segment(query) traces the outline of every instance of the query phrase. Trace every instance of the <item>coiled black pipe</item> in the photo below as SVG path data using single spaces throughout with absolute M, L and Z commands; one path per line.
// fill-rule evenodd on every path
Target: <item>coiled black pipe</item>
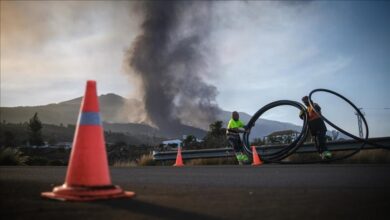
M 289 145 L 274 153 L 270 154 L 265 154 L 261 155 L 261 159 L 266 162 L 278 162 L 282 160 L 290 155 L 295 152 L 298 147 L 302 145 L 306 138 L 308 131 L 308 126 L 307 124 L 308 120 L 308 116 L 306 112 L 305 107 L 300 103 L 295 101 L 287 100 L 280 100 L 268 104 L 263 107 L 254 114 L 247 124 L 247 129 L 248 127 L 249 132 L 245 132 L 243 135 L 243 141 L 244 149 L 247 154 L 251 155 L 252 153 L 250 146 L 249 140 L 250 130 L 254 125 L 255 123 L 260 117 L 263 114 L 267 111 L 275 107 L 288 105 L 297 108 L 304 113 L 303 116 L 303 123 L 301 131 L 298 137 Z
M 309 97 L 309 102 L 312 107 L 313 105 L 312 96 L 314 93 L 323 92 L 332 94 L 342 99 L 353 107 L 358 115 L 361 117 L 364 123 L 365 128 L 366 132 L 365 137 L 363 138 L 358 137 L 348 132 L 336 125 L 325 117 L 324 115 L 318 113 L 315 108 L 312 109 L 328 124 L 337 130 L 346 135 L 352 138 L 365 144 L 369 144 L 372 145 L 385 149 L 390 150 L 390 148 L 387 146 L 382 145 L 377 143 L 371 142 L 368 139 L 369 135 L 369 131 L 368 124 L 365 117 L 364 116 L 358 107 L 345 97 L 338 93 L 334 91 L 327 89 L 315 89 L 310 92 Z
M 312 94 L 320 92 L 324 92 L 332 94 L 342 99 L 352 106 L 360 117 L 362 118 L 365 127 L 366 133 L 364 138 L 358 137 L 342 129 L 338 126 L 333 123 L 313 108 L 315 112 L 327 123 L 334 128 L 344 134 L 354 139 L 362 142 L 362 144 L 355 150 L 347 154 L 340 157 L 334 157 L 330 159 L 320 160 L 315 160 L 299 162 L 295 162 L 281 161 L 292 154 L 302 145 L 306 138 L 308 131 L 308 116 L 305 107 L 301 103 L 289 100 L 283 100 L 277 101 L 270 103 L 263 107 L 255 113 L 247 124 L 248 132 L 243 134 L 243 139 L 244 149 L 247 154 L 251 155 L 252 153 L 249 140 L 250 130 L 263 113 L 271 109 L 280 106 L 287 105 L 292 106 L 297 108 L 303 112 L 303 124 L 302 129 L 298 137 L 289 145 L 283 148 L 277 152 L 271 154 L 267 154 L 259 155 L 264 162 L 272 163 L 295 164 L 320 163 L 341 160 L 345 159 L 352 156 L 357 153 L 368 143 L 386 149 L 390 149 L 388 147 L 374 143 L 368 142 L 369 132 L 368 124 L 364 116 L 358 108 L 349 100 L 343 96 L 331 90 L 325 89 L 316 89 L 311 91 L 309 95 L 309 104 L 313 107 Z

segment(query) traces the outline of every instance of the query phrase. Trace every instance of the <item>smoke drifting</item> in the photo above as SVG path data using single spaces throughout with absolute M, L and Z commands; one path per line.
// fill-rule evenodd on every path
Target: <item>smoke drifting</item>
M 209 58 L 209 45 L 207 45 L 207 38 L 210 31 L 209 23 L 210 15 L 209 2 L 166 1 L 162 2 L 145 2 L 137 6 L 138 11 L 142 12 L 144 19 L 141 26 L 141 31 L 128 52 L 128 63 L 131 69 L 130 74 L 136 78 L 138 92 L 141 96 L 148 119 L 164 133 L 170 135 L 183 133 L 187 125 L 203 128 L 207 128 L 208 124 L 213 121 L 220 110 L 215 101 L 217 93 L 217 88 L 204 82 L 203 77 L 208 75 L 206 58 Z

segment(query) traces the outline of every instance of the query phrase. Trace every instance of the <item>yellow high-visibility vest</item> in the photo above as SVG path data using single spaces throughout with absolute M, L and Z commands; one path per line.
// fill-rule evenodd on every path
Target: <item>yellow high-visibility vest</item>
M 227 129 L 239 128 L 243 128 L 244 127 L 244 123 L 240 120 L 235 121 L 234 119 L 230 119 L 228 124 Z

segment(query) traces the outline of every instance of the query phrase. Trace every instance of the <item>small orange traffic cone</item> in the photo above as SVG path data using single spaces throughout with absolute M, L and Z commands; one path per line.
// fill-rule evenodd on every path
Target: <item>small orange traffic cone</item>
M 260 160 L 260 159 L 255 146 L 252 146 L 253 161 L 252 166 L 258 166 L 264 163 Z
M 182 158 L 181 147 L 179 146 L 178 148 L 176 160 L 175 164 L 173 166 L 177 167 L 181 167 L 184 166 L 183 160 Z
M 75 201 L 87 201 L 103 199 L 107 199 L 125 197 L 133 197 L 135 193 L 122 190 L 119 186 L 112 185 L 109 170 L 104 140 L 103 129 L 100 120 L 99 107 L 95 81 L 87 81 L 86 90 L 81 106 L 73 143 L 73 144 L 65 181 L 63 185 L 55 187 L 52 192 L 43 192 L 41 196 L 52 199 Z

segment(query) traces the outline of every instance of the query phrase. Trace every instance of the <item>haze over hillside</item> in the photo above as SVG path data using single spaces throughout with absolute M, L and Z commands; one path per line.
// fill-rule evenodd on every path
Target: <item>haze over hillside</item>
M 130 123 L 128 118 L 130 114 L 126 111 L 131 111 L 131 109 L 126 109 L 126 106 L 135 106 L 141 104 L 138 100 L 125 98 L 115 94 L 111 93 L 99 96 L 101 116 L 103 121 L 104 129 L 116 132 L 147 135 L 152 136 L 163 136 L 168 137 L 164 132 L 147 124 L 134 123 Z M 22 123 L 28 121 L 36 111 L 43 123 L 59 125 L 76 124 L 82 98 L 80 97 L 74 99 L 58 103 L 39 106 L 0 107 L 0 117 L 1 121 L 5 121 L 11 123 Z M 300 126 L 289 123 L 261 119 L 257 121 L 256 126 L 252 129 L 252 133 L 259 137 L 265 136 L 275 131 L 286 130 L 300 130 Z M 189 126 L 185 126 L 181 132 L 169 137 L 174 138 L 180 137 L 185 134 L 191 134 L 202 138 L 206 133 L 206 131 L 199 128 Z M 222 111 L 220 115 L 218 115 L 218 120 L 224 121 L 224 127 L 230 118 L 231 113 L 227 111 Z M 245 122 L 248 122 L 251 116 L 246 113 L 240 112 L 241 119 Z M 126 105 L 126 103 L 131 103 L 131 105 Z

